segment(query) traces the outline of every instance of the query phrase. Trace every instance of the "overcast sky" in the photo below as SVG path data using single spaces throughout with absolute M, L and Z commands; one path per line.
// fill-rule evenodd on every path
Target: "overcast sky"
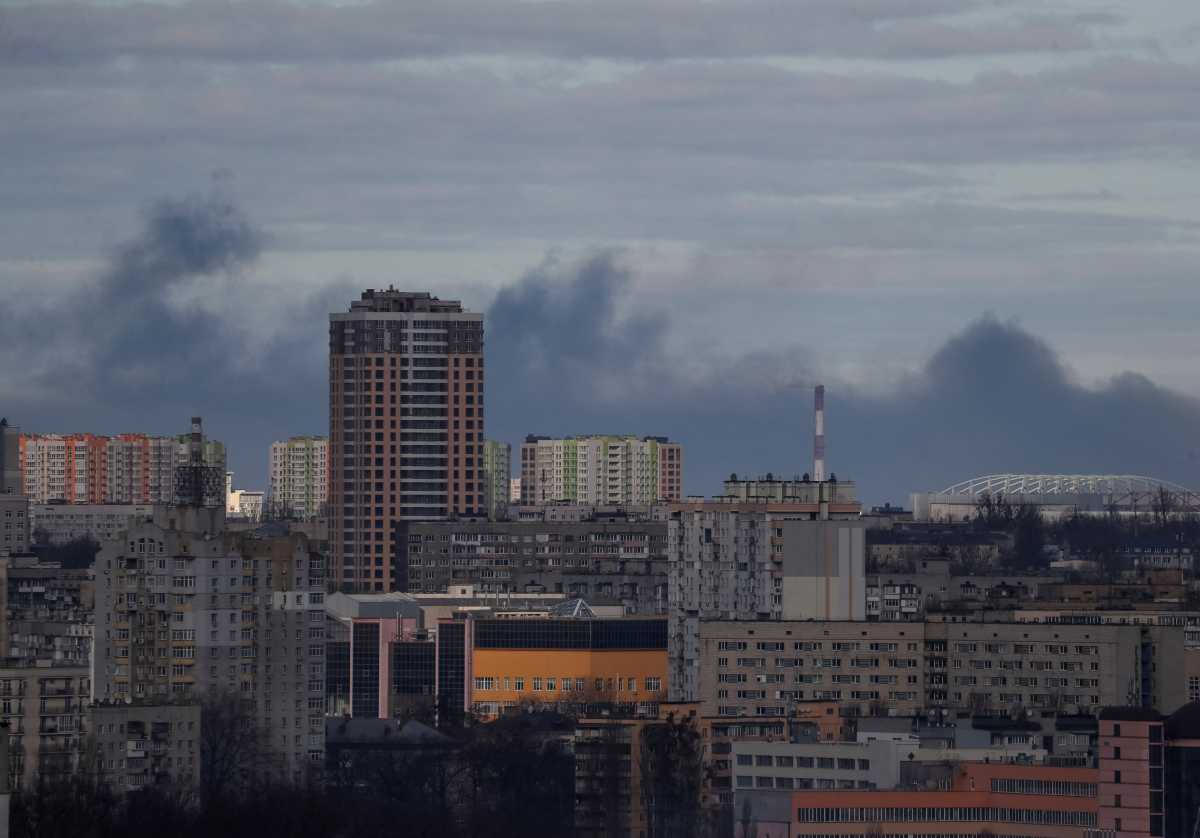
M 429 290 L 487 312 L 489 435 L 516 443 L 525 433 L 620 432 L 670 435 L 687 443 L 686 491 L 711 494 L 729 471 L 798 473 L 809 465 L 809 386 L 822 379 L 829 389 L 831 468 L 858 481 L 867 501 L 892 500 L 989 471 L 1133 471 L 1200 486 L 1200 328 L 1200 7 L 1192 0 L 1140 0 L 1128 3 L 940 0 L 599 0 L 595 2 L 462 0 L 373 3 L 0 3 L 0 352 L 0 412 L 29 430 L 181 432 L 194 412 L 229 446 L 237 484 L 261 489 L 270 439 L 327 430 L 326 315 L 367 286 Z

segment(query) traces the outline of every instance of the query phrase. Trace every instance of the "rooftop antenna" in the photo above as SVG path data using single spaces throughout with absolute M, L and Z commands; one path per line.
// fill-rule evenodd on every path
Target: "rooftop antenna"
M 824 422 L 824 398 L 825 390 L 824 385 L 817 385 L 814 389 L 814 433 L 813 456 L 813 470 L 812 479 L 816 482 L 825 482 L 825 445 Z

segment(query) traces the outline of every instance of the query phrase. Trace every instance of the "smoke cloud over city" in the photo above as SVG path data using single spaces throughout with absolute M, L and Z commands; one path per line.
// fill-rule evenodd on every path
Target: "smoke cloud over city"
M 811 468 L 811 386 L 827 385 L 828 468 L 844 479 L 857 479 L 865 500 L 904 502 L 909 491 L 939 487 L 977 474 L 1001 471 L 1142 473 L 1191 485 L 1200 483 L 1200 402 L 1133 373 L 1121 373 L 1095 384 L 1081 382 L 1048 341 L 986 313 L 949 337 L 922 365 L 870 385 L 837 373 L 798 328 L 773 351 L 699 357 L 672 344 L 671 335 L 688 335 L 693 326 L 681 315 L 639 307 L 638 274 L 620 251 L 599 250 L 575 262 L 553 255 L 498 292 L 486 310 L 488 436 L 517 444 L 528 433 L 559 434 L 605 432 L 671 436 L 686 445 L 685 491 L 712 494 L 729 472 L 799 474 Z M 52 303 L 65 317 L 22 306 L 3 319 L 4 342 L 43 346 L 5 375 L 6 414 L 30 430 L 176 433 L 192 413 L 204 414 L 209 432 L 229 444 L 232 466 L 251 483 L 259 480 L 271 438 L 327 431 L 325 346 L 328 312 L 344 309 L 361 288 L 344 278 L 278 308 L 254 278 L 256 261 L 270 240 L 230 198 L 218 190 L 204 196 L 160 201 L 147 211 L 143 231 L 115 251 L 103 272 Z M 245 307 L 289 323 L 260 341 L 221 312 Z M 61 399 L 83 395 L 87 406 L 64 412 Z M 42 322 L 55 322 L 53 333 L 31 343 L 30 338 Z

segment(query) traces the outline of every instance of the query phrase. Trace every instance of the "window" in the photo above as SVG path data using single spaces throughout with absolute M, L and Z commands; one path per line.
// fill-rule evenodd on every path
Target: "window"
M 657 692 L 661 691 L 661 678 L 656 676 L 652 676 L 645 679 L 645 688 L 647 692 Z
M 742 766 L 749 766 L 753 764 L 753 756 L 748 754 L 737 754 L 737 765 Z

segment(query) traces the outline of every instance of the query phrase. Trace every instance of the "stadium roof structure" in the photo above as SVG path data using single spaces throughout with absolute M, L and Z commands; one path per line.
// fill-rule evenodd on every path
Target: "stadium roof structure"
M 1196 493 L 1178 484 L 1149 477 L 1133 475 L 1030 474 L 986 474 L 942 489 L 939 494 L 976 496 L 989 495 L 1056 495 L 1087 494 L 1117 496 L 1148 495 L 1164 490 L 1170 493 L 1192 496 Z

